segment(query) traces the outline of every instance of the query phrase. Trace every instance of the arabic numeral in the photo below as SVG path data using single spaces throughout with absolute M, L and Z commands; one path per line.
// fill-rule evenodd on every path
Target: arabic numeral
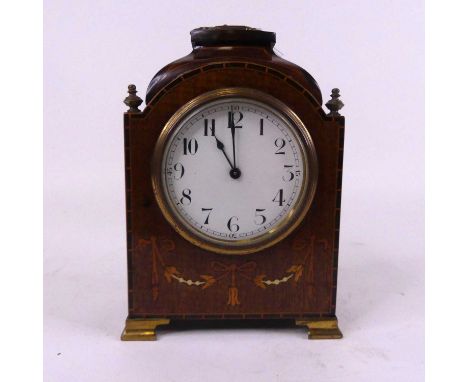
M 209 224 L 209 218 L 211 213 L 213 209 L 214 208 L 202 208 L 202 212 L 208 212 L 208 213 L 204 222 L 205 225 Z
M 256 209 L 255 212 L 255 219 L 254 221 L 256 225 L 263 225 L 266 221 L 267 220 L 265 215 L 259 213 L 265 211 L 265 209 Z M 260 222 L 259 220 L 260 218 Z
M 282 138 L 277 138 L 274 143 L 277 148 L 277 152 L 276 150 L 275 154 L 281 154 L 285 155 L 285 151 L 281 150 L 285 147 L 286 143 L 284 139 Z
M 186 155 L 188 154 L 195 155 L 198 150 L 198 143 L 196 139 L 194 138 L 190 139 L 184 138 L 183 141 L 183 154 Z
M 180 203 L 183 205 L 190 205 L 192 200 L 191 195 L 191 190 L 189 189 L 184 189 L 182 192 L 182 196 L 180 200 Z
M 280 189 L 276 194 L 272 201 L 278 203 L 279 206 L 283 206 L 285 200 L 283 196 L 283 189 Z
M 204 121 L 204 136 L 208 136 L 210 134 L 211 136 L 215 136 L 215 119 L 211 119 L 211 126 L 209 126 L 209 121 L 210 120 L 206 119 Z
M 295 175 L 295 173 L 289 169 L 293 168 L 293 165 L 284 165 L 284 167 L 287 173 L 286 178 L 284 174 L 282 177 L 283 181 L 288 182 L 292 181 L 294 179 Z
M 228 229 L 232 232 L 238 232 L 240 228 L 238 224 L 234 223 L 237 222 L 238 221 L 238 217 L 234 216 L 228 220 L 227 225 Z M 235 218 L 235 222 L 234 221 Z
M 184 175 L 185 171 L 184 166 L 179 162 L 178 162 L 174 165 L 173 169 L 174 167 L 175 172 L 179 174 L 180 175 L 176 175 L 175 173 L 174 177 L 176 180 L 180 180 Z

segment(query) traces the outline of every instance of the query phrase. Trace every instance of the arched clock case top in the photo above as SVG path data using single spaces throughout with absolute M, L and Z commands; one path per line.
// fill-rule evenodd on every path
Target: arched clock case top
M 191 54 L 165 67 L 153 78 L 148 89 L 146 106 L 140 111 L 142 101 L 133 85 L 128 87 L 129 96 L 124 100 L 130 109 L 124 116 L 125 177 L 127 228 L 128 299 L 129 314 L 122 339 L 155 339 L 155 326 L 174 320 L 243 319 L 290 319 L 309 328 L 309 338 L 337 338 L 341 336 L 335 318 L 341 202 L 344 135 L 344 119 L 339 112 L 343 106 L 338 89 L 333 89 L 331 100 L 327 102 L 328 114 L 322 109 L 321 93 L 314 79 L 302 69 L 276 56 L 270 46 L 248 46 L 232 44 L 229 49 L 218 46 L 196 46 Z M 174 214 L 166 209 L 157 174 L 162 152 L 156 145 L 170 135 L 171 127 L 176 125 L 178 113 L 214 95 L 221 97 L 248 96 L 248 92 L 268 105 L 272 102 L 287 106 L 280 111 L 299 126 L 301 140 L 307 152 L 308 184 L 293 224 L 268 243 L 254 243 L 237 251 L 223 251 L 223 247 L 204 242 L 193 242 L 199 239 L 193 232 L 183 232 Z M 236 253 L 243 256 L 227 256 Z

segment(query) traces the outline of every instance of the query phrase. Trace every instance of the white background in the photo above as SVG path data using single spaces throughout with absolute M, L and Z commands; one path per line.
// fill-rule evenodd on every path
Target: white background
M 44 135 L 44 208 L 44 375 L 46 381 L 312 381 L 423 381 L 424 337 L 424 13 L 422 1 L 289 2 L 279 1 L 210 1 L 191 3 L 184 1 L 82 1 L 73 3 L 48 0 L 44 10 Z M 127 83 L 135 82 L 142 98 L 149 80 L 163 65 L 190 52 L 189 29 L 220 24 L 242 24 L 277 32 L 277 49 L 287 59 L 301 65 L 316 78 L 327 101 L 331 87 L 340 87 L 347 116 L 337 314 L 345 338 L 339 341 L 306 341 L 305 329 L 165 331 L 155 343 L 129 343 L 118 340 L 127 311 L 126 286 L 122 111 Z

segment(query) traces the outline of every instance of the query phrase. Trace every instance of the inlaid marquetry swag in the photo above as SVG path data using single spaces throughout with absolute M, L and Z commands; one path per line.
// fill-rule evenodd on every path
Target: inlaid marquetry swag
M 344 105 L 338 88 L 332 89 L 330 99 L 324 104 L 321 91 L 313 77 L 302 68 L 276 55 L 273 49 L 276 39 L 275 33 L 242 26 L 221 26 L 191 31 L 192 53 L 161 68 L 150 82 L 146 92 L 144 108 L 135 85 L 129 85 L 124 103 L 129 107 L 124 116 L 124 133 L 127 259 L 128 269 L 128 314 L 122 340 L 155 340 L 157 326 L 169 324 L 171 320 L 216 320 L 273 319 L 308 327 L 309 339 L 341 338 L 335 313 L 336 305 L 345 121 L 340 112 Z
M 316 242 L 315 237 L 311 237 L 309 243 L 305 243 L 296 244 L 295 250 L 306 249 L 306 255 L 302 263 L 294 264 L 287 268 L 280 277 L 270 276 L 262 272 L 258 269 L 256 261 L 249 261 L 239 265 L 215 261 L 211 262 L 206 274 L 200 274 L 197 279 L 193 279 L 180 271 L 174 266 L 164 260 L 161 254 L 160 247 L 164 246 L 165 251 L 169 253 L 168 257 L 177 256 L 176 248 L 174 242 L 169 239 L 162 239 L 162 243 L 158 243 L 157 237 L 152 237 L 148 240 L 144 239 L 140 239 L 138 243 L 138 250 L 141 256 L 145 256 L 147 248 L 150 248 L 152 259 L 152 297 L 153 301 L 157 300 L 159 293 L 159 285 L 162 274 L 165 280 L 169 284 L 175 282 L 190 287 L 198 288 L 203 291 L 211 287 L 227 287 L 227 295 L 226 304 L 232 306 L 241 304 L 237 282 L 237 278 L 240 277 L 250 281 L 259 288 L 264 289 L 274 287 L 280 287 L 284 284 L 292 284 L 292 288 L 301 279 L 305 267 L 312 267 L 311 259 L 313 258 L 314 247 Z M 318 244 L 322 246 L 324 250 L 328 250 L 328 245 L 326 241 L 322 240 L 318 240 Z

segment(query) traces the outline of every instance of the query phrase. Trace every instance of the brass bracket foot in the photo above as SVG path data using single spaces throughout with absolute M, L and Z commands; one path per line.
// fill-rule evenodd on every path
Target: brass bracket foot
M 121 335 L 121 340 L 126 341 L 146 341 L 144 340 L 152 341 L 156 340 L 156 330 L 159 325 L 164 325 L 169 324 L 170 320 L 163 318 L 157 318 L 153 319 L 126 319 L 125 327 Z
M 343 336 L 338 326 L 338 322 L 336 316 L 331 318 L 323 318 L 312 320 L 296 320 L 296 325 L 301 326 L 307 326 L 308 330 L 308 339 L 339 339 L 343 337 Z

